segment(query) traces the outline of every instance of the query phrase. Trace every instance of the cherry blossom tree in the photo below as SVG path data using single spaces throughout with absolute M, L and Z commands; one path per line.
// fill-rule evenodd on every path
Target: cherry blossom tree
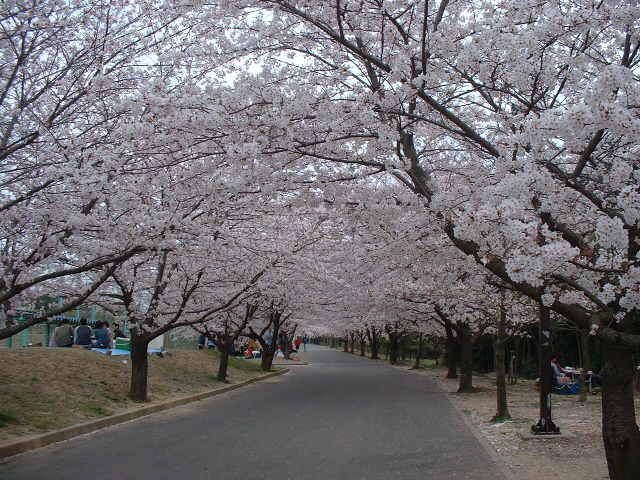
M 272 61 L 284 63 L 304 88 L 292 87 L 290 104 L 298 105 L 307 115 L 288 115 L 288 121 L 299 129 L 286 137 L 291 157 L 311 159 L 325 178 L 374 175 L 387 172 L 426 202 L 432 221 L 442 229 L 454 245 L 512 288 L 598 335 L 604 347 L 603 432 L 611 478 L 629 478 L 638 472 L 640 438 L 633 407 L 631 352 L 639 343 L 637 332 L 637 199 L 634 156 L 637 141 L 636 92 L 638 5 L 627 1 L 534 3 L 492 2 L 332 2 L 312 3 L 274 0 L 254 3 L 272 9 L 272 18 L 254 41 L 255 51 L 270 52 Z M 285 51 L 305 60 L 286 63 Z
M 61 283 L 74 292 L 19 323 L 11 322 L 0 325 L 0 338 L 5 338 L 33 325 L 82 304 L 109 276 L 116 268 L 141 250 L 140 245 L 99 241 L 117 233 L 111 229 L 113 221 L 106 216 L 104 207 L 116 193 L 113 180 L 127 171 L 112 152 L 115 142 L 114 129 L 122 119 L 126 104 L 123 100 L 138 88 L 139 84 L 169 73 L 170 65 L 158 67 L 164 52 L 178 52 L 192 44 L 188 39 L 192 26 L 183 13 L 192 14 L 179 7 L 160 8 L 149 3 L 108 1 L 97 4 L 52 1 L 22 2 L 7 3 L 0 14 L 0 168 L 0 223 L 2 234 L 0 302 L 3 315 L 15 316 L 45 294 L 54 293 Z

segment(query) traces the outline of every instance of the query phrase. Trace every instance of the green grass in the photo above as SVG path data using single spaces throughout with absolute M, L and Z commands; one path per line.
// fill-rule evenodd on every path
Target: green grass
M 247 371 L 260 371 L 260 361 L 251 360 L 247 360 L 243 358 L 235 357 L 229 357 L 229 365 L 237 369 Z
M 237 357 L 229 356 L 229 366 L 235 369 L 244 371 L 249 372 L 260 372 L 260 360 L 248 360 L 241 357 Z M 220 353 L 219 351 L 212 349 L 208 349 L 203 351 L 208 355 L 215 357 L 216 361 L 219 359 Z M 215 378 L 215 375 L 212 377 Z
M 98 416 L 108 416 L 112 414 L 112 412 L 105 408 L 100 405 L 93 403 L 89 403 L 82 405 L 83 410 L 87 413 L 91 415 Z
M 11 424 L 19 423 L 18 417 L 14 414 L 12 412 L 6 411 L 0 411 L 0 428 L 8 425 Z
M 30 422 L 32 427 L 38 430 L 42 431 L 46 431 L 58 428 L 58 423 L 53 419 L 45 417 L 40 417 Z

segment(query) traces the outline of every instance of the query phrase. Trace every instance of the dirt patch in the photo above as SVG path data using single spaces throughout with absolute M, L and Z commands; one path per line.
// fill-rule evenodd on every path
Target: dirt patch
M 474 376 L 474 386 L 479 387 L 477 392 L 470 394 L 457 394 L 457 380 L 444 379 L 446 371 L 442 369 L 426 369 L 415 372 L 436 378 L 449 393 L 451 399 L 477 427 L 496 451 L 498 456 L 519 480 L 588 480 L 609 479 L 601 433 L 601 400 L 599 396 L 589 396 L 585 404 L 580 403 L 577 396 L 553 395 L 553 416 L 562 431 L 570 433 L 570 437 L 545 440 L 524 440 L 518 435 L 518 431 L 527 431 L 538 419 L 538 393 L 534 388 L 533 381 L 519 380 L 519 384 L 508 387 L 508 403 L 512 420 L 504 422 L 490 422 L 496 410 L 495 378 L 491 376 Z M 640 398 L 636 398 L 636 412 L 640 414 Z
M 115 414 L 139 405 L 127 398 L 130 370 L 130 359 L 122 356 L 112 357 L 80 349 L 27 348 L 23 349 L 0 349 L 0 444 L 28 435 L 38 434 L 76 424 L 91 419 Z M 177 350 L 165 357 L 149 356 L 149 391 L 150 403 L 155 403 L 215 388 L 223 384 L 215 380 L 218 358 L 216 352 Z M 228 378 L 230 383 L 237 383 L 256 376 L 260 373 L 258 368 L 238 359 L 231 359 Z

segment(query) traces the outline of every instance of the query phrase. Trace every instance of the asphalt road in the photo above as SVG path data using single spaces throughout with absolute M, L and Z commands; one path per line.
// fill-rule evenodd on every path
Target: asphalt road
M 0 464 L 0 479 L 165 480 L 317 480 L 469 479 L 478 480 L 503 478 L 491 459 L 435 384 L 427 378 L 351 355 L 317 347 L 307 352 L 306 357 L 313 365 L 291 367 L 292 372 L 230 393 L 123 424 L 7 460 Z

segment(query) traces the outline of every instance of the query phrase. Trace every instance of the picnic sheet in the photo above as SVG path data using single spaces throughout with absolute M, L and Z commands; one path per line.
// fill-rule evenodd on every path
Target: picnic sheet
M 130 350 L 116 349 L 93 348 L 92 348 L 91 351 L 103 354 L 109 354 L 109 351 L 112 356 L 130 355 Z M 160 353 L 161 349 L 149 348 L 147 353 Z

